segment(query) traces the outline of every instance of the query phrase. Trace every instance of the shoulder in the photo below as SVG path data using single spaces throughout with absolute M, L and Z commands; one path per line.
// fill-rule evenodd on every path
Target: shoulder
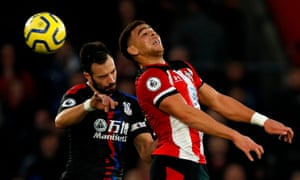
M 155 75 L 162 74 L 166 73 L 167 70 L 171 68 L 168 66 L 148 66 L 146 67 L 145 67 L 139 70 L 137 76 L 137 78 L 146 77 L 152 76 Z
M 117 91 L 117 99 L 119 100 L 117 100 L 124 109 L 124 110 L 129 111 L 127 110 L 132 108 L 132 110 L 136 112 L 137 110 L 139 113 L 140 109 L 140 105 L 139 104 L 136 96 L 129 94 L 126 93 L 122 91 Z M 136 115 L 140 114 L 138 113 L 134 114 Z
M 129 94 L 119 90 L 119 91 L 116 92 L 120 95 L 118 96 L 122 96 L 126 99 L 134 101 L 138 101 L 137 100 L 136 96 Z
M 171 60 L 173 61 L 168 61 L 168 64 L 169 62 L 171 68 L 175 70 L 189 69 L 189 71 L 193 71 L 193 72 L 197 73 L 196 69 L 194 67 L 190 62 L 183 60 Z
M 73 86 L 67 90 L 66 94 L 70 95 L 72 94 L 76 94 L 82 91 L 84 91 L 88 89 L 90 87 L 86 86 L 88 85 L 83 83 L 81 84 L 77 84 Z
M 122 91 L 118 90 L 115 97 L 119 100 L 116 100 L 120 102 L 118 103 L 122 103 L 123 105 L 123 103 L 138 104 L 138 101 L 136 96 L 126 93 Z
M 187 61 L 179 60 L 171 60 L 173 61 L 168 61 L 168 62 L 172 69 L 176 69 L 175 70 L 183 68 L 189 68 L 191 67 L 191 63 L 190 65 Z

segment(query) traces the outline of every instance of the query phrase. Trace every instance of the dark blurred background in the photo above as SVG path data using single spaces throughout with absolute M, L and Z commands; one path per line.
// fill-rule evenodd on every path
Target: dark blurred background
M 266 135 L 262 128 L 243 124 L 231 123 L 211 110 L 203 107 L 211 116 L 249 136 L 265 147 L 263 159 L 251 162 L 228 141 L 214 137 L 206 136 L 208 165 L 212 180 L 300 180 L 299 130 L 300 104 L 300 1 L 296 0 L 153 0 L 69 1 L 46 0 L 42 1 L 29 0 L 27 1 L 2 1 L 0 8 L 1 27 L 0 32 L 0 131 L 0 179 L 6 180 L 49 180 L 57 179 L 62 172 L 66 157 L 65 137 L 63 131 L 55 128 L 53 122 L 61 96 L 70 86 L 84 81 L 79 68 L 79 48 L 84 42 L 99 40 L 107 44 L 115 56 L 118 69 L 119 89 L 134 95 L 134 79 L 137 68 L 121 56 L 118 50 L 118 37 L 121 30 L 126 24 L 134 19 L 145 19 L 160 34 L 166 50 L 165 55 L 166 59 L 181 59 L 190 61 L 196 68 L 203 80 L 212 85 L 221 92 L 229 95 L 260 112 L 292 127 L 295 132 L 295 137 L 292 145 L 280 142 L 277 137 Z M 32 15 L 46 10 L 60 17 L 65 23 L 67 30 L 67 42 L 56 54 L 43 55 L 32 52 L 24 42 L 23 31 L 26 20 Z M 131 173 L 125 179 L 146 179 L 147 170 L 138 163 L 134 167 L 137 173 Z

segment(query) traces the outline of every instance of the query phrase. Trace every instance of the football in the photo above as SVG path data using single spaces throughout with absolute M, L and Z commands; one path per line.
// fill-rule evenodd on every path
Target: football
M 62 47 L 65 41 L 66 37 L 66 28 L 63 21 L 57 16 L 49 12 L 41 12 L 33 15 L 26 21 L 24 29 L 24 36 L 26 44 L 35 52 L 43 54 L 50 54 L 56 52 L 58 49 Z

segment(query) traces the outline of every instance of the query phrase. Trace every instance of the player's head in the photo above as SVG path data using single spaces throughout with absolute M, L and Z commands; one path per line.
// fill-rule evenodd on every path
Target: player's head
M 136 61 L 138 57 L 158 56 L 162 56 L 164 49 L 161 43 L 161 40 L 159 35 L 155 32 L 151 26 L 144 21 L 142 20 L 135 20 L 130 23 L 124 28 L 119 37 L 119 48 L 121 52 L 127 59 Z
M 117 74 L 115 64 L 111 53 L 104 43 L 103 43 L 99 41 L 93 41 L 95 42 L 90 42 L 86 43 L 82 46 L 80 51 L 81 65 L 84 77 L 101 93 L 110 94 L 115 91 L 116 87 L 116 80 Z

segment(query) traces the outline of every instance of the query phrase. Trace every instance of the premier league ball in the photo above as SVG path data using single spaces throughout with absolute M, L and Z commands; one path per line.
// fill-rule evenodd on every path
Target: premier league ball
M 24 34 L 25 41 L 26 43 L 34 52 L 44 54 L 50 54 L 55 52 L 60 48 L 62 47 L 65 41 L 66 37 L 66 29 L 64 24 L 62 20 L 57 16 L 49 12 L 41 12 L 31 16 L 25 23 Z

